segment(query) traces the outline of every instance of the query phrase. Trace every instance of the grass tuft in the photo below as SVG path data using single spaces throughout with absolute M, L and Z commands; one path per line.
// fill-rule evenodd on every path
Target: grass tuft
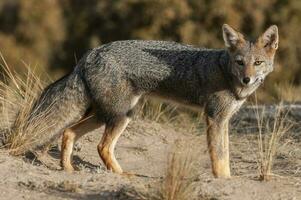
M 282 103 L 276 106 L 274 115 L 271 119 L 267 119 L 263 116 L 265 116 L 265 108 L 260 113 L 258 109 L 255 110 L 256 114 L 258 130 L 258 158 L 257 160 L 259 172 L 259 179 L 263 181 L 269 181 L 272 175 L 272 169 L 275 157 L 279 148 L 281 145 L 281 140 L 284 135 L 292 128 L 293 124 L 288 120 L 288 116 L 289 110 L 285 109 L 284 108 Z
M 195 162 L 197 156 L 194 151 L 190 148 L 192 144 L 184 143 L 177 143 L 174 148 L 172 152 L 168 156 L 167 165 L 164 178 L 157 188 L 153 189 L 140 188 L 139 190 L 136 188 L 131 188 L 126 194 L 133 199 L 152 200 L 187 200 L 196 199 L 195 190 L 194 179 L 196 175 Z
M 169 157 L 168 162 L 165 179 L 163 183 L 161 193 L 162 199 L 167 200 L 186 200 L 191 199 L 194 189 L 193 183 L 194 171 L 195 173 L 194 165 L 194 161 L 193 150 L 189 149 L 189 145 L 185 145 L 185 149 L 179 150 L 174 151 Z
M 1 69 L 3 78 L 0 82 L 0 113 L 1 111 L 0 120 L 0 139 L 3 147 L 8 148 L 11 154 L 16 155 L 22 154 L 29 150 L 32 144 L 37 142 L 40 136 L 46 132 L 52 125 L 49 119 L 51 108 L 44 112 L 34 117 L 30 117 L 30 114 L 34 112 L 33 108 L 36 101 L 46 84 L 29 66 L 25 64 L 25 73 L 23 74 L 12 71 L 1 54 L 0 55 L 2 60 Z

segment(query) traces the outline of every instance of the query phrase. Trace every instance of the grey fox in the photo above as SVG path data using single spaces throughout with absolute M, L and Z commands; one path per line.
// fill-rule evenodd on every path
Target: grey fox
M 275 53 L 278 46 L 278 30 L 276 25 L 270 26 L 256 41 L 248 41 L 242 34 L 225 24 L 222 28 L 226 49 L 215 50 L 195 47 L 174 42 L 160 41 L 142 41 L 137 40 L 119 41 L 106 44 L 87 52 L 75 67 L 74 71 L 50 85 L 44 90 L 36 104 L 33 116 L 43 112 L 51 105 L 54 116 L 55 127 L 50 129 L 48 135 L 42 136 L 40 142 L 36 147 L 43 145 L 63 133 L 62 152 L 62 165 L 65 170 L 72 171 L 71 158 L 74 142 L 86 133 L 100 126 L 105 125 L 105 131 L 97 148 L 100 156 L 107 168 L 117 173 L 123 172 L 114 155 L 114 150 L 117 140 L 128 124 L 137 107 L 137 103 L 142 96 L 154 96 L 170 100 L 195 108 L 203 108 L 206 115 L 208 147 L 212 164 L 212 170 L 215 177 L 230 177 L 229 157 L 228 126 L 229 120 L 245 101 L 248 96 L 255 91 L 265 78 L 273 69 L 273 62 Z M 91 110 L 96 114 L 83 120 Z

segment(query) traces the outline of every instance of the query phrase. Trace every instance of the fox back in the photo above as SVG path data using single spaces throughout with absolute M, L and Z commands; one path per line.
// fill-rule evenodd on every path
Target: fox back
M 88 64 L 84 68 L 83 72 L 84 76 L 91 85 L 98 85 L 104 91 L 113 86 L 120 87 L 128 87 L 120 89 L 122 91 L 132 90 L 135 95 L 148 94 L 154 94 L 187 102 L 197 104 L 209 94 L 218 88 L 222 89 L 225 86 L 222 72 L 219 67 L 224 63 L 228 63 L 229 59 L 228 53 L 224 50 L 213 50 L 184 45 L 175 42 L 157 41 L 138 41 L 132 40 L 130 41 L 122 41 L 114 42 L 93 50 L 86 59 Z

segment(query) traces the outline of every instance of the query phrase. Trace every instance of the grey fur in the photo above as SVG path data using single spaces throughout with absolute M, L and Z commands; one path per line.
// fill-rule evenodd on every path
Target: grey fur
M 87 53 L 80 61 L 72 73 L 66 76 L 47 87 L 40 98 L 39 112 L 53 104 L 54 113 L 58 113 L 56 116 L 57 125 L 49 134 L 50 138 L 59 133 L 65 128 L 78 121 L 92 104 L 95 104 L 98 116 L 100 121 L 107 123 L 116 117 L 126 115 L 132 110 L 130 101 L 136 96 L 143 95 L 156 95 L 182 103 L 201 107 L 207 104 L 209 109 L 211 103 L 207 103 L 209 99 L 216 99 L 220 92 L 227 96 L 222 98 L 227 101 L 239 101 L 231 89 L 231 78 L 228 73 L 229 55 L 226 50 L 216 50 L 201 48 L 180 44 L 175 42 L 159 41 L 145 41 L 131 40 L 113 42 L 94 49 Z

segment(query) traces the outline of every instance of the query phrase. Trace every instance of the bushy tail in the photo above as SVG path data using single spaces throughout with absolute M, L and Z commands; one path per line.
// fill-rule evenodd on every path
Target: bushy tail
M 85 85 L 79 73 L 78 66 L 72 73 L 51 84 L 42 91 L 35 90 L 34 83 L 27 88 L 27 91 L 22 91 L 23 94 L 19 97 L 15 99 L 9 99 L 9 95 L 2 96 L 0 100 L 2 112 L 4 115 L 8 116 L 8 120 L 3 120 L 7 122 L 2 124 L 2 140 L 9 148 L 13 154 L 21 154 L 27 151 L 36 149 L 43 146 L 59 136 L 63 131 L 66 128 L 81 119 L 90 105 L 90 99 Z M 8 111 L 8 107 L 14 107 L 13 112 Z M 10 102 L 8 104 L 3 102 Z
M 39 139 L 33 147 L 34 148 L 42 146 L 46 143 L 50 142 L 58 137 L 66 128 L 80 120 L 84 115 L 90 106 L 90 99 L 86 87 L 83 82 L 79 74 L 74 72 L 69 75 L 50 85 L 42 94 L 36 105 L 34 107 L 28 121 L 38 121 L 38 125 L 40 121 L 45 125 L 41 127 L 46 129 Z

